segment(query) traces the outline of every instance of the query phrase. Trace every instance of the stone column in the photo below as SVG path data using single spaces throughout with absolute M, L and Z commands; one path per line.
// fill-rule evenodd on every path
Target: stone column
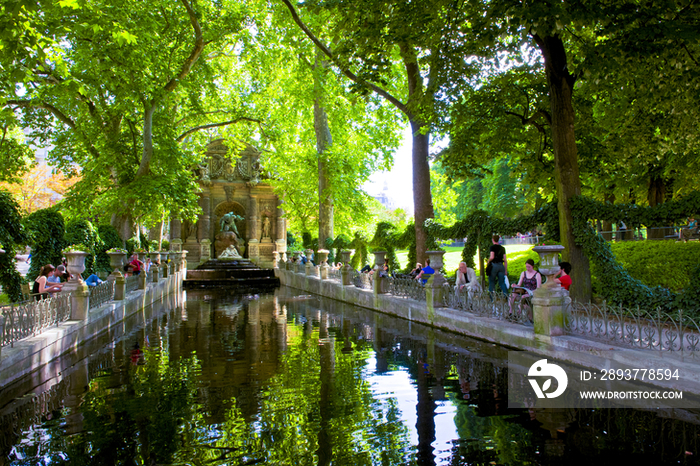
M 150 269 L 152 273 L 152 282 L 157 283 L 160 279 L 160 267 L 156 264 L 160 259 L 160 255 L 158 251 L 149 253 L 151 261 L 151 265 Z
M 139 280 L 139 284 L 138 288 L 144 291 L 147 287 L 147 277 L 148 279 L 147 273 L 143 270 L 138 274 Z
M 555 281 L 555 277 L 560 271 L 558 256 L 565 248 L 559 244 L 550 246 L 537 246 L 532 249 L 540 255 L 540 267 L 539 272 L 547 277 L 546 282 L 535 291 L 532 299 L 534 327 L 536 336 L 547 338 L 566 334 L 567 317 L 566 310 L 572 301 L 568 291 Z
M 385 257 L 387 253 L 386 251 L 375 251 L 373 253 L 375 257 L 375 266 L 373 276 L 373 292 L 375 295 L 379 294 L 383 294 L 387 293 L 385 283 L 386 278 L 382 277 L 384 270 Z
M 443 266 L 443 259 L 444 251 L 425 251 L 430 260 L 430 265 L 435 271 L 432 277 L 429 278 L 425 286 L 426 288 L 426 299 L 429 308 L 444 307 L 443 298 L 445 290 L 444 286 L 446 280 L 440 271 Z
M 285 212 L 282 206 L 284 202 L 283 200 L 278 200 L 277 210 L 276 215 L 276 223 L 275 236 L 276 250 L 281 253 L 286 253 L 287 248 L 287 244 L 286 240 L 287 236 L 287 227 L 285 215 Z
M 201 195 L 199 204 L 203 211 L 203 212 L 199 217 L 199 228 L 200 256 L 200 263 L 207 262 L 211 257 L 210 211 L 210 198 L 208 193 L 202 193 Z
M 182 248 L 182 224 L 180 220 L 172 217 L 170 224 L 170 235 L 171 239 L 170 242 L 170 249 L 174 251 L 180 251 Z
M 258 200 L 257 195 L 250 194 L 249 201 L 248 217 L 247 221 L 248 225 L 248 257 L 253 261 L 257 261 L 259 258 L 259 246 L 258 209 Z
M 279 268 L 279 263 L 278 265 L 279 258 L 279 254 L 277 251 L 273 251 L 273 268 Z
M 343 286 L 352 285 L 352 268 L 350 265 L 350 259 L 351 251 L 343 250 L 338 253 L 340 260 L 343 264 L 341 271 L 341 282 Z

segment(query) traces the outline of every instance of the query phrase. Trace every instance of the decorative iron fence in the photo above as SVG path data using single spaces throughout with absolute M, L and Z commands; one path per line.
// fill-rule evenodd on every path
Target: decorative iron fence
M 115 280 L 107 280 L 98 285 L 94 287 L 90 287 L 89 304 L 90 310 L 98 307 L 109 301 L 113 300 L 115 291 Z
M 508 298 L 501 293 L 493 293 L 493 297 L 487 290 L 472 291 L 464 290 L 455 291 L 452 285 L 445 284 L 443 296 L 443 303 L 446 307 L 463 310 L 479 316 L 529 325 L 533 323 L 533 314 L 531 300 L 527 295 L 516 295 L 511 293 Z
M 391 276 L 386 279 L 388 284 L 387 291 L 391 294 L 398 297 L 403 297 L 413 299 L 419 301 L 426 301 L 426 295 L 424 286 L 417 280 L 409 277 L 393 277 Z
M 352 279 L 353 277 L 353 284 L 358 288 L 367 289 L 371 289 L 372 285 L 371 276 L 367 273 L 361 273 L 353 269 Z
M 331 280 L 341 281 L 342 280 L 341 273 L 340 269 L 333 268 L 329 268 L 328 271 L 328 279 Z
M 137 275 L 133 275 L 126 277 L 125 288 L 127 293 L 137 290 L 139 287 L 139 276 Z
M 567 309 L 566 328 L 569 334 L 581 336 L 623 346 L 658 351 L 682 352 L 694 357 L 700 357 L 700 329 L 698 322 L 681 311 L 671 314 L 660 311 L 652 312 L 641 309 L 628 309 L 621 306 L 609 306 L 605 303 L 600 306 L 591 303 L 585 304 L 573 302 Z
M 5 306 L 0 309 L 4 319 L 4 328 L 0 341 L 0 346 L 13 345 L 17 341 L 36 334 L 48 328 L 69 320 L 71 313 L 70 293 L 61 293 L 38 301 L 31 300 Z

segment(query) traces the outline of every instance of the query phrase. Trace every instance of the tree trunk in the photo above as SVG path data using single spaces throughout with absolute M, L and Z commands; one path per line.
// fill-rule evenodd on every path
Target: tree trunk
M 429 134 L 421 134 L 420 130 L 423 125 L 411 119 L 410 123 L 412 131 L 412 158 L 413 180 L 413 191 L 417 262 L 424 264 L 427 257 L 425 253 L 427 236 L 424 226 L 424 222 L 429 218 L 434 218 L 434 213 L 430 185 L 430 170 L 428 158 L 429 154 Z
M 149 241 L 157 241 L 157 250 L 161 250 L 162 241 L 163 235 L 163 221 L 161 221 L 149 229 Z
M 317 48 L 314 69 L 314 126 L 317 144 L 318 162 L 318 184 L 319 206 L 319 220 L 318 243 L 320 249 L 326 249 L 326 238 L 333 239 L 334 234 L 333 230 L 334 224 L 333 217 L 334 209 L 327 169 L 328 159 L 328 151 L 332 144 L 332 138 L 323 101 L 323 85 L 320 73 L 324 72 L 322 61 L 323 52 Z
M 602 233 L 603 238 L 607 241 L 612 241 L 612 237 L 613 221 L 602 221 L 602 230 L 606 233 Z M 614 191 L 615 185 L 612 185 L 609 189 L 609 191 L 605 193 L 605 201 L 611 204 L 615 204 L 615 195 Z
M 573 86 L 576 79 L 568 72 L 566 51 L 560 36 L 546 36 L 542 38 L 536 34 L 534 37 L 544 57 L 546 75 L 548 80 L 552 118 L 552 139 L 555 162 L 555 180 L 557 190 L 560 232 L 562 245 L 566 248 L 563 254 L 564 259 L 572 264 L 572 283 L 570 292 L 572 298 L 585 303 L 591 299 L 591 282 L 589 262 L 581 247 L 575 243 L 573 231 L 573 218 L 569 203 L 570 198 L 580 194 L 581 190 L 574 126 L 575 114 L 572 103 Z
M 125 241 L 135 236 L 135 231 L 133 219 L 130 215 L 123 215 L 113 214 L 111 218 L 111 224 L 118 232 L 122 240 Z
M 650 177 L 647 195 L 648 204 L 652 207 L 665 202 L 666 194 L 666 185 L 664 179 L 656 169 L 652 168 L 650 170 Z M 663 239 L 667 233 L 666 229 L 658 228 L 647 226 L 647 239 Z

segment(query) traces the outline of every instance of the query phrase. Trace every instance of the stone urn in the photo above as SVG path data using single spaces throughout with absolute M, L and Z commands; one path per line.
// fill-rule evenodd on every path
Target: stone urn
M 146 252 L 135 252 L 135 255 L 136 253 L 138 258 L 141 262 L 145 262 L 145 260 L 147 257 L 148 253 Z
M 158 251 L 151 251 L 149 254 L 151 261 L 154 264 L 160 261 L 160 252 Z
M 321 280 L 328 280 L 328 271 L 329 267 L 327 263 L 328 258 L 330 251 L 323 249 L 319 249 L 317 252 L 317 260 L 319 268 L 320 276 Z
M 548 246 L 535 246 L 532 250 L 539 254 L 540 260 L 540 265 L 539 272 L 547 277 L 546 283 L 542 286 L 550 287 L 561 286 L 555 282 L 554 277 L 560 272 L 559 259 L 559 255 L 565 248 L 561 245 L 550 245 Z
M 73 281 L 83 282 L 82 275 L 81 275 L 85 270 L 85 262 L 86 258 L 89 254 L 88 252 L 80 251 L 72 251 L 70 252 L 64 252 L 67 262 L 67 267 L 68 271 L 71 276 L 69 281 Z
M 330 251 L 328 250 L 323 249 L 319 249 L 317 252 L 317 265 L 323 265 L 323 264 L 327 265 L 327 262 Z
M 279 252 L 277 251 L 273 251 L 273 265 L 272 263 L 273 268 L 279 268 L 279 263 L 278 265 L 279 259 Z
M 444 265 L 443 258 L 445 251 L 426 251 L 427 256 L 430 260 L 430 265 L 438 274 Z
M 114 269 L 111 274 L 114 277 L 119 277 L 123 276 L 122 272 L 122 268 L 125 262 L 126 258 L 126 253 L 118 252 L 109 252 L 107 253 L 110 258 L 110 266 Z
M 343 250 L 338 252 L 338 254 L 340 262 L 342 262 L 344 266 L 349 265 L 352 251 L 347 250 Z

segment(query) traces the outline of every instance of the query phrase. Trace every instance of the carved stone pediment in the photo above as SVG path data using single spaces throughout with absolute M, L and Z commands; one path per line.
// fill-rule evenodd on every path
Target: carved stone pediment
M 204 184 L 208 184 L 213 180 L 223 180 L 231 182 L 238 180 L 249 183 L 256 184 L 263 178 L 259 161 L 261 152 L 252 145 L 247 144 L 245 148 L 240 152 L 239 157 L 234 160 L 230 154 L 227 146 L 223 144 L 223 139 L 214 141 L 207 147 L 206 158 L 200 165 L 198 170 L 199 178 Z

